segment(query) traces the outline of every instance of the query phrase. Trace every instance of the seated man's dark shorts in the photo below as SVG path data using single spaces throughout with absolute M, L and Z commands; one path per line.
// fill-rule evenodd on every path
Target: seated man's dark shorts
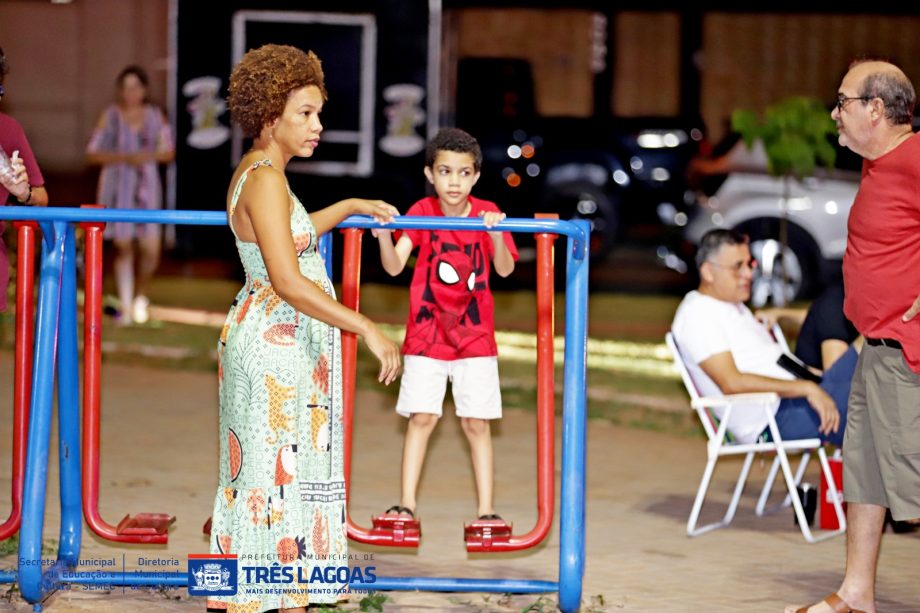
M 820 386 L 834 401 L 840 414 L 840 420 L 837 432 L 832 432 L 826 435 L 819 432 L 820 420 L 819 416 L 804 397 L 786 398 L 781 401 L 775 417 L 780 434 L 784 440 L 819 438 L 823 441 L 839 447 L 843 444 L 844 436 L 848 421 L 848 400 L 851 390 L 851 383 L 859 355 L 852 346 L 824 373 Z

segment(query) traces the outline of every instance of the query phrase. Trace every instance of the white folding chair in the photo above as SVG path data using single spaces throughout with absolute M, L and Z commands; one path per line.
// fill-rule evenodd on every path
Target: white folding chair
M 811 544 L 846 532 L 846 519 L 821 440 L 817 438 L 785 441 L 781 438 L 773 413 L 780 399 L 776 393 L 741 394 L 701 397 L 697 385 L 693 380 L 672 334 L 667 332 L 666 341 L 691 399 L 691 406 L 696 410 L 707 436 L 707 462 L 687 524 L 687 536 L 696 536 L 728 525 L 735 515 L 755 454 L 764 452 L 776 454 L 755 509 L 756 515 L 762 516 L 792 505 L 804 538 Z M 796 490 L 804 474 L 812 451 L 816 451 L 826 480 L 839 524 L 839 529 L 818 535 L 813 534 L 806 520 L 803 508 Z M 730 455 L 744 455 L 745 459 L 726 512 L 721 520 L 704 526 L 697 526 L 699 516 L 718 458 Z M 732 440 L 727 431 L 730 415 L 736 403 L 747 405 L 743 410 L 754 410 L 751 404 L 766 412 L 772 441 L 742 444 Z M 781 468 L 788 493 L 782 502 L 770 508 L 766 508 L 777 472 Z M 788 453 L 802 453 L 802 458 L 794 475 L 791 469 Z M 716 419 L 714 411 L 717 407 L 724 410 L 721 420 Z

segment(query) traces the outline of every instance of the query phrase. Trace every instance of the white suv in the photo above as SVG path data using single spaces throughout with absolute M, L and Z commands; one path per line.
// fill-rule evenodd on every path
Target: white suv
M 847 238 L 847 220 L 859 183 L 859 171 L 834 169 L 830 171 L 821 171 L 801 181 L 789 179 L 789 200 L 783 199 L 783 179 L 760 172 L 734 172 L 728 175 L 712 196 L 696 193 L 695 202 L 686 213 L 677 212 L 671 219 L 662 219 L 672 225 L 683 226 L 683 240 L 695 247 L 706 232 L 714 228 L 731 228 L 747 234 L 751 239 L 751 252 L 758 264 L 751 293 L 751 303 L 758 308 L 770 301 L 781 304 L 812 295 L 839 275 Z M 669 250 L 659 252 L 666 265 L 686 271 L 692 268 Z M 785 241 L 781 235 L 783 218 L 787 221 Z M 692 254 L 684 248 L 683 258 L 688 260 Z M 783 257 L 779 257 L 780 247 L 784 242 Z
M 853 152 L 834 143 L 837 151 L 835 169 L 819 171 L 802 181 L 790 180 L 789 200 L 784 202 L 783 179 L 760 172 L 731 172 L 709 197 L 699 192 L 685 200 L 694 202 L 686 212 L 659 209 L 659 216 L 666 225 L 683 227 L 684 244 L 678 247 L 679 255 L 666 246 L 659 247 L 659 256 L 665 265 L 683 272 L 693 268 L 684 261 L 689 257 L 688 243 L 695 247 L 705 232 L 718 227 L 738 230 L 750 236 L 752 256 L 759 262 L 752 289 L 751 303 L 758 308 L 771 299 L 776 304 L 784 304 L 794 299 L 813 295 L 828 282 L 839 278 L 846 245 L 848 216 L 858 188 L 862 159 Z M 913 131 L 920 131 L 920 114 L 915 114 L 912 123 Z M 788 221 L 785 239 L 781 235 L 781 221 L 784 217 Z M 786 244 L 782 258 L 778 257 L 782 243 Z M 751 163 L 755 156 L 741 162 Z
M 783 179 L 762 173 L 737 172 L 730 174 L 714 194 L 708 197 L 700 195 L 684 230 L 684 238 L 696 246 L 706 231 L 715 228 L 735 229 L 750 236 L 752 255 L 757 261 L 751 301 L 754 306 L 763 306 L 771 298 L 777 305 L 812 294 L 839 274 L 846 243 L 848 215 L 858 188 L 859 172 L 835 170 L 818 173 L 801 181 L 790 179 L 789 200 L 783 199 Z M 781 220 L 785 217 L 787 222 L 786 239 L 781 238 Z M 782 241 L 786 245 L 779 257 Z

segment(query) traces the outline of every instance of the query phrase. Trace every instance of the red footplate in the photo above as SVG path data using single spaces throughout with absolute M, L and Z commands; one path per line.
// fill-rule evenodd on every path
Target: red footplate
M 395 515 L 380 515 L 372 518 L 373 527 L 370 533 L 375 536 L 392 539 L 388 545 L 398 547 L 418 547 L 421 535 L 420 520 L 416 518 L 408 518 Z
M 492 550 L 494 543 L 507 543 L 511 537 L 512 531 L 512 525 L 502 520 L 477 520 L 464 525 L 464 538 L 468 552 L 479 552 Z
M 165 534 L 176 518 L 168 514 L 160 513 L 140 513 L 135 516 L 126 515 L 119 523 L 116 530 L 119 535 L 142 535 Z

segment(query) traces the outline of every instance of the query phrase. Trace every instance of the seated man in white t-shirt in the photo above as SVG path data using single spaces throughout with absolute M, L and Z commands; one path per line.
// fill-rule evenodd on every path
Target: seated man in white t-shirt
M 775 416 L 781 436 L 785 439 L 820 438 L 837 446 L 842 445 L 850 383 L 856 360 L 856 351 L 849 351 L 825 372 L 820 385 L 808 380 L 797 379 L 776 363 L 783 351 L 762 322 L 758 321 L 744 303 L 750 296 L 753 267 L 747 237 L 733 231 L 719 229 L 708 232 L 701 241 L 696 260 L 700 276 L 700 288 L 687 294 L 679 306 L 672 324 L 672 332 L 701 395 L 715 395 L 760 392 L 776 392 L 782 399 Z M 733 407 L 728 429 L 739 442 L 753 442 L 766 430 L 768 420 L 762 409 L 753 405 Z

